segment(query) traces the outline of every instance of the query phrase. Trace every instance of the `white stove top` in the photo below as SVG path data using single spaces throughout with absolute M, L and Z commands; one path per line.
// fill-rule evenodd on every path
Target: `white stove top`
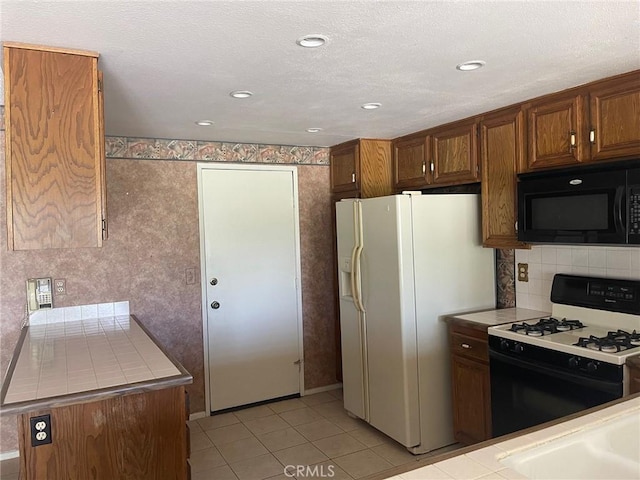
M 579 357 L 592 359 L 612 364 L 623 365 L 628 357 L 640 355 L 640 346 L 619 352 L 605 352 L 575 345 L 582 338 L 592 336 L 603 337 L 612 331 L 623 330 L 629 333 L 635 330 L 640 332 L 640 316 L 562 305 L 553 303 L 551 316 L 557 319 L 565 318 L 582 321 L 585 327 L 570 331 L 534 336 L 510 330 L 512 324 L 505 324 L 488 328 L 489 335 L 495 336 L 575 355 Z M 531 325 L 536 324 L 537 318 L 526 322 Z

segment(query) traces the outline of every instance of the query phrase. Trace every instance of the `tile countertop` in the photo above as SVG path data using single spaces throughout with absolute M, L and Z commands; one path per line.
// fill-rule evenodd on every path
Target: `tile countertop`
M 114 304 L 87 305 L 36 312 L 23 329 L 0 392 L 0 413 L 5 414 L 15 414 L 39 409 L 98 400 L 117 395 L 136 393 L 192 383 L 192 377 L 172 356 L 165 351 L 139 321 L 128 312 L 128 301 Z
M 455 315 L 451 315 L 448 317 L 458 320 L 463 320 L 484 325 L 491 326 L 509 323 L 516 323 L 543 317 L 548 317 L 550 313 L 546 312 L 521 308 L 515 308 L 490 310 L 467 314 Z
M 573 414 L 564 421 L 560 420 L 505 436 L 505 440 L 495 439 L 484 442 L 475 446 L 467 447 L 458 452 L 442 455 L 450 458 L 440 461 L 435 460 L 431 464 L 383 478 L 398 480 L 443 480 L 454 479 L 483 480 L 524 479 L 528 478 L 500 463 L 503 458 L 549 442 L 556 439 L 591 428 L 596 428 L 624 415 L 640 415 L 640 393 L 636 395 L 617 400 L 606 405 L 592 408 L 580 414 Z

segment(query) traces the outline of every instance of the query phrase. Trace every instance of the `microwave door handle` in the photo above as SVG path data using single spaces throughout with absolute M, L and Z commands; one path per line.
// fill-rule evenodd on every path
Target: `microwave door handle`
M 621 186 L 616 189 L 616 192 L 614 202 L 614 219 L 616 230 L 624 232 L 626 229 L 626 207 L 625 196 L 626 188 L 623 186 Z

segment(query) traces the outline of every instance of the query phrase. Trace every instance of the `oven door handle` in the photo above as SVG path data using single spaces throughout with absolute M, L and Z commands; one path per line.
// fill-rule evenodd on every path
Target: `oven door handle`
M 573 383 L 607 393 L 618 394 L 621 392 L 621 383 L 589 378 L 567 372 L 558 371 L 551 368 L 535 364 L 528 361 L 513 357 L 491 350 L 489 351 L 490 359 L 506 363 L 518 367 L 546 375 L 563 380 L 569 381 Z

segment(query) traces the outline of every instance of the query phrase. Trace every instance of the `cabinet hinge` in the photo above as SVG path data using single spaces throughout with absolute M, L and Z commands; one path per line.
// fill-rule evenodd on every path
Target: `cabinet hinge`
M 99 79 L 98 82 L 98 91 L 101 92 L 103 91 L 103 81 Z
M 106 219 L 104 218 L 103 217 L 101 222 L 102 228 L 102 239 L 105 240 L 106 238 L 107 228 Z

